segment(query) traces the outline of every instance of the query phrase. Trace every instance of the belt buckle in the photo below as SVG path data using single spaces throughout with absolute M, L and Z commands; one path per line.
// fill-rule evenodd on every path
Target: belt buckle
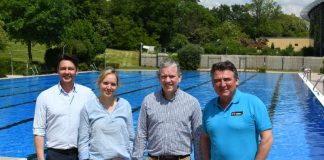
M 179 156 L 165 155 L 161 156 L 158 156 L 158 160 L 169 160 L 167 159 L 172 160 L 179 160 Z

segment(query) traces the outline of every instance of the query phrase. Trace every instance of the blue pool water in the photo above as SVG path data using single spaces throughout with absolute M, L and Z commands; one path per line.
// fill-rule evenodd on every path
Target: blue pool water
M 268 73 L 268 74 L 245 72 L 239 73 L 240 83 L 239 89 L 256 95 L 262 99 L 268 108 L 273 124 L 273 131 L 275 142 L 267 159 L 272 159 L 277 160 L 290 158 L 295 160 L 320 159 L 324 159 L 324 108 L 300 79 L 297 74 Z M 31 157 L 35 152 L 33 144 L 32 126 L 34 111 L 35 100 L 39 93 L 53 85 L 58 83 L 58 75 L 52 75 L 50 76 L 44 76 L 28 78 L 12 79 L 0 80 L 0 156 L 17 157 Z M 118 95 L 126 99 L 131 103 L 133 110 L 134 126 L 137 126 L 138 110 L 144 96 L 160 88 L 155 71 L 124 71 L 120 72 L 121 82 L 121 86 L 117 92 Z M 211 86 L 209 72 L 184 72 L 182 81 L 180 87 L 197 98 L 203 106 L 216 95 Z M 80 73 L 77 78 L 77 82 L 92 88 L 97 95 L 98 90 L 95 84 L 98 72 L 92 72 L 90 73 Z

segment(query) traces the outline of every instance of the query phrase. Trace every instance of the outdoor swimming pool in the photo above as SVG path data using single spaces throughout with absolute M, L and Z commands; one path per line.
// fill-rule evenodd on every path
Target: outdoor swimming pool
M 239 72 L 240 84 L 239 89 L 256 95 L 262 99 L 268 108 L 273 124 L 273 130 L 275 141 L 268 158 L 276 160 L 281 159 L 299 159 L 303 160 L 312 159 L 324 159 L 324 108 L 298 76 L 297 74 L 267 73 L 267 74 L 247 72 Z M 32 157 L 35 153 L 33 142 L 32 127 L 34 112 L 34 107 L 36 98 L 40 92 L 57 83 L 59 79 L 56 75 L 25 78 L 0 80 L 0 156 L 11 157 Z M 131 103 L 133 110 L 134 126 L 137 125 L 138 112 L 143 97 L 153 91 L 159 89 L 159 84 L 154 71 L 123 71 L 119 73 L 121 78 L 121 86 L 117 92 L 118 95 L 126 99 Z M 209 72 L 184 72 L 182 81 L 180 87 L 197 98 L 203 107 L 215 94 L 211 86 Z M 99 73 L 95 72 L 89 73 L 80 73 L 77 78 L 77 82 L 92 88 L 98 95 L 98 91 L 95 82 Z

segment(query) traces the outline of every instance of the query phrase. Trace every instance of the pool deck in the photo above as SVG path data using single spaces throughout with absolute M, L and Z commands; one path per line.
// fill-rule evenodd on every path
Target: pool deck
M 323 106 L 324 106 L 324 84 L 323 86 L 324 80 L 324 75 L 322 74 L 316 73 L 306 74 L 302 73 L 298 73 L 301 78 L 304 82 L 314 94 Z

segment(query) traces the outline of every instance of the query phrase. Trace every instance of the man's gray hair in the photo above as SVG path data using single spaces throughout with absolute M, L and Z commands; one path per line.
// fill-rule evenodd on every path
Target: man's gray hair
M 160 64 L 160 68 L 157 74 L 158 74 L 159 77 L 160 75 L 160 70 L 163 68 L 175 66 L 177 67 L 177 71 L 180 76 L 181 74 L 180 65 L 175 61 L 171 59 L 167 58 L 163 60 Z

